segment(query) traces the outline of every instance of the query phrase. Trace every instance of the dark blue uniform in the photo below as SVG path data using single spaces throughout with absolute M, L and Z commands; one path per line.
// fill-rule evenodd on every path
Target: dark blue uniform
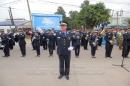
M 98 46 L 102 46 L 103 37 L 99 34 L 98 37 L 99 41 L 98 42 Z
M 14 44 L 15 46 L 15 42 L 14 38 L 13 33 L 11 33 L 8 35 L 9 39 L 9 46 L 12 51 Z
M 74 46 L 75 40 L 75 32 L 71 32 L 72 38 L 72 46 Z
M 90 37 L 90 41 L 89 39 L 90 43 L 89 41 L 91 48 L 91 52 L 92 58 L 95 58 L 95 54 L 97 49 L 98 42 L 98 38 L 97 35 L 91 35 Z
M 122 57 L 127 58 L 128 58 L 128 55 L 130 51 L 130 33 L 126 32 L 127 33 L 123 34 L 123 44 Z
M 88 45 L 89 37 L 88 33 L 83 33 L 82 40 L 83 44 L 82 42 L 84 49 L 84 50 L 88 50 Z
M 25 34 L 24 33 L 20 33 L 19 36 L 19 46 L 21 51 L 22 57 L 26 56 L 26 47 Z
M 57 49 L 56 48 L 56 43 L 57 37 L 56 36 L 56 32 L 53 33 L 54 38 L 53 45 L 53 50 Z
M 41 45 L 42 45 L 44 50 L 47 50 L 47 34 L 46 33 L 42 33 L 40 37 L 40 39 Z
M 61 32 L 57 37 L 57 52 L 59 56 L 59 60 L 60 66 L 59 64 L 60 70 L 60 75 L 62 76 L 66 75 L 64 76 L 68 76 L 69 75 L 70 67 L 70 57 L 71 51 L 68 50 L 68 49 L 70 46 L 71 39 L 71 35 L 69 33 L 65 33 Z
M 113 41 L 113 33 L 112 32 L 108 32 L 107 34 L 106 32 L 105 41 L 106 41 L 105 48 L 106 49 L 105 56 L 108 57 L 112 58 L 111 55 L 113 47 L 113 44 L 109 41 Z
M 18 42 L 19 40 L 19 34 L 16 34 L 14 38 L 15 42 Z
M 2 37 L 2 45 L 4 46 L 3 51 L 5 55 L 4 57 L 6 57 L 10 56 L 10 50 L 9 43 L 9 39 L 7 34 L 4 34 Z
M 34 47 L 35 51 L 36 49 L 37 56 L 40 56 L 40 35 L 38 33 L 36 36 L 35 34 L 32 40 Z
M 79 56 L 80 50 L 80 43 L 81 45 L 80 41 L 81 39 L 80 34 L 75 34 L 73 38 L 74 43 L 73 44 L 75 51 L 75 56 Z
M 51 57 L 53 55 L 53 51 L 55 48 L 55 40 L 56 42 L 55 37 L 53 33 L 49 34 L 48 35 L 48 43 L 49 53 Z

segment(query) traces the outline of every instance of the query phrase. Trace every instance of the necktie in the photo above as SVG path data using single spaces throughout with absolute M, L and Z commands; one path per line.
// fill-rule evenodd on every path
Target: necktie
M 64 32 L 64 36 L 66 36 L 66 32 Z

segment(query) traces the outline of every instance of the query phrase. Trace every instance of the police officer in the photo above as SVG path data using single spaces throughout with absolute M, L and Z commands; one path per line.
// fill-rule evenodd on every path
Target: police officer
M 35 32 L 32 40 L 33 44 L 34 47 L 37 53 L 37 56 L 40 56 L 40 34 L 39 36 L 38 32 Z
M 98 37 L 98 46 L 102 46 L 103 37 L 99 32 Z
M 88 33 L 84 32 L 82 37 L 84 50 L 88 50 L 88 43 L 89 37 Z
M 42 45 L 44 50 L 47 50 L 47 35 L 45 31 L 43 29 L 43 33 L 42 31 L 40 38 L 41 44 Z
M 25 34 L 22 32 L 20 32 L 19 35 L 19 41 L 18 41 L 20 49 L 22 56 L 23 57 L 27 56 L 26 55 L 26 47 Z
M 122 57 L 124 58 L 128 58 L 128 55 L 130 51 L 130 32 L 128 32 L 126 31 L 123 35 L 123 44 Z
M 32 32 L 31 37 L 31 42 L 33 50 L 36 50 L 35 45 L 33 40 L 35 33 L 36 32 Z
M 49 52 L 50 56 L 53 56 L 53 52 L 55 43 L 55 37 L 52 30 L 50 30 L 48 34 L 48 44 Z
M 20 34 L 16 33 L 14 38 L 15 42 L 18 42 L 19 40 L 19 35 Z
M 10 50 L 9 43 L 9 39 L 7 34 L 3 34 L 2 37 L 2 42 L 4 55 L 3 57 L 9 57 L 10 55 Z
M 69 51 L 73 49 L 74 48 L 70 47 L 71 38 L 69 32 L 68 34 L 66 30 L 67 28 L 67 24 L 65 23 L 61 23 L 61 31 L 62 29 L 61 33 L 57 36 L 57 53 L 59 57 L 59 65 L 60 71 L 59 69 L 60 73 L 60 76 L 57 78 L 61 79 L 64 75 L 68 81 L 69 79 L 70 65 L 70 59 L 71 51 Z
M 53 50 L 57 49 L 56 48 L 56 38 L 57 40 L 56 36 L 56 32 L 53 27 L 51 31 L 52 32 L 54 37 L 53 46 Z
M 114 43 L 114 36 L 111 28 L 110 27 L 107 31 L 109 32 L 106 33 L 105 40 L 106 41 L 105 48 L 106 51 L 105 54 L 106 59 L 107 57 L 112 58 L 111 55 Z
M 98 44 L 98 38 L 97 31 L 96 31 L 91 34 L 89 42 L 91 47 L 91 52 L 92 58 L 97 58 L 95 56 Z
M 117 32 L 117 42 L 120 50 L 122 50 L 123 37 L 123 35 L 122 30 L 119 30 L 118 34 Z
M 80 41 L 81 39 L 79 31 L 77 30 L 73 39 L 74 40 L 74 44 L 73 44 L 75 51 L 75 56 L 78 57 L 80 52 L 80 43 L 81 45 Z
M 71 32 L 72 36 L 72 45 L 73 47 L 76 40 L 75 39 L 76 37 L 75 36 L 76 30 L 75 29 Z
M 12 51 L 13 49 L 14 44 L 15 46 L 14 34 L 13 33 L 9 33 L 8 38 L 9 36 L 9 46 Z

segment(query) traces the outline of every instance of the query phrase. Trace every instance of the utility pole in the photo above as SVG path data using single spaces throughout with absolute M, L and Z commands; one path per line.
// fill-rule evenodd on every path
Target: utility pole
M 121 17 L 123 15 L 123 10 L 118 11 L 116 13 L 117 14 L 117 27 L 119 29 L 119 19 L 121 19 Z M 120 18 L 119 18 L 120 17 Z
M 119 30 L 119 11 L 116 12 L 117 16 L 117 27 Z
M 29 0 L 27 0 L 27 5 L 29 14 L 31 26 L 31 30 L 33 30 L 32 19 L 30 7 Z
M 16 28 L 13 17 L 12 10 L 10 6 L 9 9 L 9 13 L 11 24 L 13 27 L 14 25 L 14 29 L 12 29 L 13 33 L 15 28 L 16 30 Z M 11 27 L 10 26 L 10 28 L 11 28 Z
M 9 14 L 12 26 L 16 25 L 14 23 L 14 21 L 12 13 L 11 7 L 9 7 Z

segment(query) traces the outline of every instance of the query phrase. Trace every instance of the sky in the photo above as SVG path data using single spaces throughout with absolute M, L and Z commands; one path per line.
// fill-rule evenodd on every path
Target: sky
M 81 3 L 85 0 L 29 0 L 31 12 L 34 13 L 35 13 L 52 14 L 57 11 L 58 6 L 62 6 L 66 12 L 67 16 L 68 16 L 69 11 L 73 11 L 75 10 L 79 11 L 80 9 L 80 7 Z M 0 0 L 0 21 L 5 19 L 9 18 L 8 7 L 11 7 L 12 9 L 14 19 L 15 18 L 22 18 L 29 19 L 29 14 L 28 12 L 26 0 Z M 104 3 L 106 6 L 106 8 L 112 9 L 114 13 L 115 15 L 117 10 L 118 11 L 122 10 L 124 11 L 123 16 L 126 17 L 130 17 L 130 0 L 122 0 L 124 1 L 120 0 L 90 0 L 90 4 L 94 4 L 100 2 L 104 2 Z

